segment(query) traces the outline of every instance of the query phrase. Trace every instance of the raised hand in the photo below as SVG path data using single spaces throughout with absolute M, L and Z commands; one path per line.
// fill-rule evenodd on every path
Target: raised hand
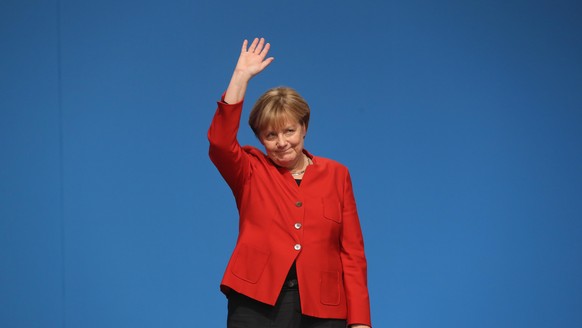
M 241 51 L 235 70 L 240 73 L 248 74 L 249 79 L 259 73 L 271 63 L 275 59 L 272 57 L 265 59 L 270 49 L 270 44 L 265 42 L 265 38 L 255 38 L 248 48 L 248 41 L 244 40 Z
M 270 48 L 270 44 L 265 42 L 265 38 L 255 38 L 249 47 L 248 45 L 248 41 L 244 40 L 239 58 L 224 98 L 225 102 L 233 104 L 242 101 L 246 92 L 247 85 L 251 78 L 258 74 L 271 64 L 274 59 L 273 57 L 266 58 Z

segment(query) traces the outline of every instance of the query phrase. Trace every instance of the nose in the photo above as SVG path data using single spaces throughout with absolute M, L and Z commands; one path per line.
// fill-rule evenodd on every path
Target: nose
M 287 141 L 283 135 L 281 134 L 280 133 L 277 137 L 277 139 L 276 144 L 278 148 L 283 148 L 287 145 Z

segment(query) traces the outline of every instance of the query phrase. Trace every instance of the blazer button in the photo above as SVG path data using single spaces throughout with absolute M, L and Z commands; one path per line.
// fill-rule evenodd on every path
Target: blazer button
M 302 206 L 302 202 L 300 201 L 298 201 L 295 203 L 296 207 L 301 207 Z
M 296 230 L 297 228 L 297 230 L 301 228 L 302 226 L 302 224 L 300 223 L 295 223 L 294 226 Z
M 300 244 L 296 244 L 294 247 L 294 249 L 298 251 L 301 250 L 301 245 Z

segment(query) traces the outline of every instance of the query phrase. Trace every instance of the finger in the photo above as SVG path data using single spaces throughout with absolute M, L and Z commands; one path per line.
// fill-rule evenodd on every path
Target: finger
M 250 52 L 255 52 L 255 51 L 257 47 L 257 43 L 258 45 L 259 39 L 257 38 L 255 38 L 250 46 L 248 50 Z
M 248 43 L 248 40 L 245 39 L 243 42 L 241 52 L 246 52 Z
M 259 42 L 256 49 L 256 51 L 259 55 L 261 53 L 264 46 L 265 40 L 264 38 L 260 38 Z
M 261 63 L 261 71 L 271 64 L 274 60 L 274 57 L 269 57 L 271 58 L 268 58 Z
M 267 55 L 270 49 L 270 43 L 266 43 L 259 54 L 259 55 L 263 56 L 263 57 Z

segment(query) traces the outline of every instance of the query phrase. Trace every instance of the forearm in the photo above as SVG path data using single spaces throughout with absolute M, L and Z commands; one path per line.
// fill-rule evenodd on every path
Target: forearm
M 243 103 L 239 102 L 234 104 L 226 104 L 223 102 L 218 102 L 218 107 L 208 132 L 208 138 L 210 142 L 209 154 L 210 158 L 231 188 L 235 191 L 235 186 L 240 185 L 248 174 L 250 168 L 247 157 L 238 142 L 237 137 L 237 133 L 239 126 Z
M 235 104 L 240 102 L 244 99 L 247 88 L 249 82 L 251 77 L 246 73 L 235 69 L 232 76 L 224 97 L 224 101 L 229 104 Z

